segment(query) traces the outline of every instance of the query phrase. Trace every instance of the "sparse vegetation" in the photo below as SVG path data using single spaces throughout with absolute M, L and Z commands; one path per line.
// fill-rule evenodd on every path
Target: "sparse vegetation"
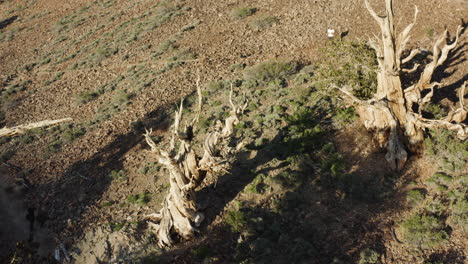
M 130 195 L 127 199 L 127 201 L 133 204 L 141 205 L 145 205 L 146 204 L 150 201 L 151 198 L 149 193 L 147 192 L 145 192 L 140 194 L 134 195 Z
M 411 206 L 413 207 L 419 204 L 424 200 L 425 196 L 425 195 L 421 190 L 415 189 L 407 192 L 406 199 L 407 203 Z
M 362 130 L 355 129 L 360 109 L 345 100 L 337 88 L 347 89 L 364 103 L 375 94 L 377 86 L 378 57 L 368 43 L 348 39 L 361 39 L 361 35 L 347 37 L 337 28 L 341 36 L 325 40 L 326 23 L 321 14 L 306 16 L 294 5 L 275 10 L 279 2 L 255 7 L 212 2 L 207 10 L 204 4 L 187 1 L 130 1 L 123 6 L 114 0 L 105 0 L 84 4 L 70 3 L 59 18 L 55 11 L 38 13 L 32 3 L 17 8 L 13 2 L 4 2 L 6 13 L 17 12 L 20 19 L 11 24 L 1 24 L 0 44 L 13 54 L 7 54 L 0 84 L 0 124 L 6 126 L 63 115 L 73 117 L 71 124 L 31 130 L 15 138 L 0 138 L 0 168 L 15 182 L 15 188 L 23 188 L 38 212 L 47 206 L 47 221 L 43 227 L 63 232 L 64 246 L 75 258 L 89 253 L 74 242 L 76 228 L 83 228 L 83 243 L 102 241 L 100 235 L 107 238 L 106 250 L 94 250 L 95 257 L 103 262 L 182 263 L 370 263 L 396 262 L 453 263 L 465 257 L 459 250 L 468 231 L 467 174 L 468 142 L 455 139 L 456 132 L 425 130 L 424 152 L 409 155 L 412 165 L 406 170 L 386 172 L 388 165 L 378 162 L 384 155 Z M 183 197 L 190 200 L 193 194 L 197 196 L 187 208 L 206 217 L 199 227 L 194 223 L 201 218 L 189 220 L 195 231 L 185 237 L 176 225 L 170 228 L 172 245 L 190 239 L 175 251 L 155 246 L 161 236 L 150 223 L 159 223 L 158 215 L 148 216 L 167 202 L 165 195 L 172 190 L 167 168 L 158 164 L 160 153 L 150 156 L 142 134 L 152 126 L 155 130 L 148 138 L 154 141 L 158 149 L 167 150 L 175 127 L 169 124 L 174 110 L 171 106 L 192 89 L 197 75 L 203 88 L 203 107 L 193 134 L 182 130 L 190 123 L 197 105 L 196 92 L 186 98 L 175 147 L 168 155 L 177 154 L 183 139 L 193 136 L 193 151 L 203 154 L 204 138 L 230 115 L 229 92 L 232 85 L 235 95 L 246 93 L 248 104 L 241 120 L 233 125 L 235 131 L 225 150 L 234 151 L 236 140 L 243 139 L 231 168 L 202 176 L 204 182 Z M 447 90 L 435 88 L 437 98 L 421 106 L 420 101 L 412 108 L 426 119 L 442 119 L 456 106 L 454 100 L 438 102 Z M 435 80 L 449 74 L 453 80 L 463 75 L 461 49 L 454 49 L 448 55 L 454 62 L 443 63 Z M 428 41 L 436 36 L 434 28 L 426 27 L 419 36 Z M 415 84 L 419 70 L 401 78 L 402 84 Z M 424 52 L 415 57 L 421 64 L 432 59 L 435 55 Z M 116 243 L 121 237 L 123 256 L 115 256 Z M 311 30 L 303 31 L 304 17 L 313 22 Z M 437 174 L 427 161 L 425 154 L 438 166 Z M 30 33 L 43 32 L 44 36 L 28 39 Z M 17 250 L 7 262 L 21 259 Z M 32 253 L 23 253 L 27 260 L 36 260 Z M 185 173 L 187 164 L 181 163 L 178 168 Z M 18 47 L 32 57 L 26 60 Z M 322 39 L 316 37 L 316 28 L 320 28 Z M 399 136 L 404 137 L 404 127 L 399 127 Z M 383 106 L 395 102 L 384 99 Z M 42 223 L 35 222 L 35 233 Z M 48 23 L 53 27 L 41 32 Z M 224 155 L 224 149 L 212 154 Z M 276 58 L 259 63 L 262 58 Z M 27 250 L 37 250 L 26 243 Z M 356 135 L 355 140 L 343 138 Z M 412 38 L 411 45 L 420 42 Z
M 80 104 L 84 104 L 91 101 L 95 99 L 99 96 L 99 94 L 95 92 L 82 92 L 76 96 L 76 101 Z
M 256 8 L 246 7 L 239 7 L 241 8 L 236 8 L 231 11 L 231 16 L 236 19 L 241 19 L 245 18 L 254 14 L 257 10 Z
M 228 211 L 226 215 L 225 221 L 227 225 L 229 225 L 232 231 L 235 232 L 241 232 L 247 228 L 248 220 L 248 215 L 246 212 L 239 210 L 235 210 L 237 211 Z
M 245 79 L 255 85 L 265 85 L 277 83 L 284 85 L 286 79 L 297 71 L 297 65 L 295 62 L 273 61 L 267 61 L 245 69 L 244 74 Z
M 250 24 L 251 27 L 256 30 L 263 30 L 268 28 L 278 23 L 279 23 L 279 19 L 277 17 L 273 16 L 262 16 L 252 21 Z
M 127 178 L 127 177 L 126 173 L 122 170 L 112 170 L 108 175 L 111 179 L 119 181 L 126 180 Z
M 451 214 L 449 218 L 448 219 L 448 224 L 453 228 L 462 232 L 467 233 L 468 233 L 468 201 L 465 197 L 461 197 L 452 205 L 451 210 Z
M 440 244 L 446 241 L 450 237 L 445 230 L 446 227 L 442 221 L 436 217 L 416 214 L 403 222 L 401 226 L 406 242 L 418 247 L 418 248 L 425 249 L 431 248 Z
M 446 170 L 451 171 L 456 171 L 460 170 L 464 167 L 468 160 L 468 141 L 462 141 L 458 140 L 454 137 L 454 133 L 446 130 L 429 130 L 429 136 L 424 141 L 426 149 L 426 153 L 435 160 L 440 167 Z
M 346 40 L 336 39 L 323 48 L 323 60 L 321 64 L 317 66 L 314 77 L 317 88 L 325 90 L 328 94 L 330 92 L 335 93 L 336 91 L 333 86 L 341 87 L 348 86 L 352 89 L 353 94 L 359 98 L 368 99 L 376 92 L 377 86 L 377 77 L 376 73 L 377 67 L 377 62 L 374 50 L 363 42 L 350 41 Z
M 367 248 L 360 252 L 360 258 L 358 264 L 380 264 L 380 255 L 375 251 L 369 248 Z

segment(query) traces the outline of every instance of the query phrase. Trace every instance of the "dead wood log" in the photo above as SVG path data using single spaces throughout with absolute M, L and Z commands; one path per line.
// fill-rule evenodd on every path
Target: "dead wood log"
M 0 137 L 13 136 L 20 134 L 22 134 L 31 129 L 54 125 L 72 120 L 72 118 L 63 118 L 65 119 L 50 120 L 46 120 L 38 122 L 22 125 L 17 126 L 9 128 L 5 127 L 0 129 Z
M 229 101 L 232 108 L 231 114 L 225 121 L 224 126 L 221 120 L 217 122 L 213 130 L 207 134 L 203 146 L 204 154 L 202 158 L 197 155 L 192 147 L 192 141 L 195 136 L 195 130 L 202 107 L 202 95 L 198 78 L 197 83 L 198 105 L 195 117 L 185 127 L 183 131 L 179 131 L 179 127 L 182 120 L 183 110 L 183 99 L 181 102 L 179 108 L 175 113 L 174 127 L 169 145 L 169 150 L 165 151 L 159 148 L 150 137 L 151 129 L 144 134 L 146 141 L 151 148 L 151 152 L 155 154 L 157 161 L 165 167 L 169 174 L 170 187 L 162 208 L 158 214 L 148 215 L 149 225 L 156 231 L 159 246 L 166 247 L 173 245 L 173 233 L 187 240 L 193 237 L 204 218 L 203 213 L 199 212 L 195 200 L 195 190 L 200 184 L 207 173 L 215 174 L 227 171 L 232 163 L 241 143 L 234 147 L 228 147 L 229 143 L 234 134 L 234 126 L 239 122 L 239 118 L 243 113 L 247 105 L 247 101 L 244 95 L 244 103 L 236 107 L 232 100 L 233 92 L 231 85 Z M 178 152 L 175 151 L 177 141 L 179 145 Z

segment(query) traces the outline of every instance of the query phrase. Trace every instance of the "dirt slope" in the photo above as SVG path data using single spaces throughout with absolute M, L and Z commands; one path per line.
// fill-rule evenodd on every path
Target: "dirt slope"
M 162 136 L 168 127 L 167 110 L 182 97 L 193 92 L 196 75 L 202 76 L 202 83 L 239 77 L 236 65 L 253 65 L 266 60 L 276 58 L 299 61 L 305 64 L 318 62 L 322 46 L 330 40 L 326 36 L 326 29 L 331 28 L 351 39 L 367 39 L 379 30 L 365 9 L 362 0 L 250 1 L 223 0 L 127 1 L 120 0 L 92 1 L 81 0 L 67 1 L 46 0 L 42 1 L 4 1 L 0 2 L 0 89 L 13 92 L 2 94 L 1 110 L 4 116 L 0 124 L 9 126 L 47 119 L 73 117 L 71 127 L 62 127 L 30 134 L 28 139 L 15 139 L 2 145 L 2 152 L 10 152 L 9 162 L 25 171 L 32 187 L 25 197 L 29 207 L 47 211 L 48 217 L 46 224 L 53 237 L 71 249 L 81 237 L 92 236 L 88 241 L 123 240 L 115 235 L 103 234 L 99 229 L 101 225 L 140 217 L 159 208 L 158 198 L 143 206 L 125 205 L 120 208 L 105 206 L 105 202 L 125 201 L 129 196 L 149 191 L 163 193 L 167 180 L 158 178 L 155 183 L 150 174 L 144 175 L 138 172 L 142 165 L 154 161 L 149 157 L 141 135 L 141 126 L 152 127 Z M 435 37 L 446 28 L 452 32 L 468 15 L 466 1 L 415 0 L 411 1 L 395 1 L 399 27 L 403 27 L 411 21 L 415 4 L 420 10 L 411 45 L 429 48 Z M 459 86 L 466 79 L 468 64 L 464 58 L 444 80 L 446 86 Z M 234 18 L 231 13 L 237 7 L 254 7 L 258 10 L 251 16 L 241 19 Z M 272 25 L 261 26 L 258 21 L 267 17 L 276 17 Z M 11 182 L 19 174 L 11 169 L 4 177 Z M 125 176 L 120 182 L 109 176 L 113 171 L 118 179 L 120 170 Z M 371 0 L 375 9 L 382 10 L 382 1 Z M 143 248 L 150 239 L 146 233 L 139 242 Z M 83 255 L 82 263 L 92 261 L 89 255 Z M 99 244 L 101 255 L 107 254 Z M 463 43 L 461 55 L 467 49 Z M 211 228 L 215 229 L 217 222 L 213 221 Z

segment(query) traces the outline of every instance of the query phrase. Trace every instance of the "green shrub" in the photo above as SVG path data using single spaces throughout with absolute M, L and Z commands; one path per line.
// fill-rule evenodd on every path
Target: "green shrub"
M 62 135 L 62 139 L 66 142 L 70 142 L 74 140 L 79 137 L 83 136 L 86 132 L 87 131 L 83 128 L 68 128 Z
M 423 110 L 429 114 L 430 114 L 429 118 L 440 119 L 444 118 L 447 114 L 447 111 L 438 104 L 430 103 L 424 105 L 424 109 Z
M 288 132 L 287 136 L 283 139 L 286 149 L 277 149 L 285 153 L 283 155 L 303 153 L 312 151 L 321 148 L 324 143 L 323 138 L 325 134 L 325 130 L 321 125 L 316 123 L 316 116 L 317 112 L 309 108 L 303 107 L 285 118 L 288 124 L 287 128 Z
M 108 177 L 114 180 L 118 180 L 119 181 L 127 179 L 127 176 L 123 170 L 113 170 L 109 173 Z
M 170 51 L 177 49 L 178 45 L 177 45 L 175 40 L 169 39 L 159 44 L 156 51 L 153 55 L 153 57 L 158 57 L 163 54 Z
M 279 23 L 279 19 L 277 17 L 273 16 L 263 16 L 259 18 L 252 21 L 250 24 L 251 27 L 256 30 L 262 30 L 270 27 L 275 24 Z
M 226 224 L 230 226 L 231 230 L 234 232 L 241 232 L 247 228 L 248 222 L 248 218 L 249 220 L 247 213 L 239 210 L 237 211 L 228 211 L 225 220 Z
M 448 224 L 453 227 L 464 232 L 468 232 L 468 200 L 463 197 L 458 201 L 454 204 L 452 205 L 451 210 L 451 214 L 448 219 Z
M 258 174 L 254 179 L 246 188 L 247 192 L 253 193 L 257 194 L 262 193 L 265 191 L 265 185 L 264 183 L 265 175 L 261 174 Z
M 350 86 L 354 95 L 365 100 L 371 98 L 377 89 L 377 78 L 376 74 L 377 66 L 375 51 L 363 42 L 349 41 L 337 39 L 328 44 L 322 51 L 323 56 L 321 62 L 315 71 L 315 83 L 318 88 L 330 93 L 330 89 L 334 93 L 336 89 L 330 87 L 334 85 L 339 87 Z
M 107 201 L 102 203 L 102 207 L 109 207 L 113 205 L 114 203 L 110 201 Z
M 153 174 L 158 171 L 159 171 L 161 167 L 160 166 L 158 163 L 154 162 L 148 162 L 150 163 L 146 163 L 142 168 L 140 168 L 139 172 L 142 174 L 146 175 L 147 174 Z
M 99 94 L 95 92 L 83 92 L 75 96 L 75 98 L 76 102 L 80 104 L 84 104 L 95 99 L 99 96 Z
M 348 108 L 339 109 L 336 113 L 333 118 L 334 124 L 339 128 L 343 128 L 352 123 L 359 118 L 353 107 L 350 107 Z
M 416 206 L 417 205 L 422 202 L 425 198 L 425 195 L 421 190 L 415 189 L 407 192 L 406 196 L 406 200 L 408 204 L 412 207 Z
M 236 8 L 231 12 L 231 16 L 237 19 L 242 19 L 249 16 L 253 15 L 257 10 L 256 8 L 244 7 L 240 8 Z
M 130 195 L 127 199 L 127 201 L 133 204 L 144 205 L 148 203 L 151 199 L 150 194 L 147 192 L 145 192 L 140 194 L 134 195 Z
M 426 137 L 425 141 L 424 141 L 426 149 L 427 154 L 434 159 L 441 168 L 445 170 L 454 171 L 458 171 L 464 168 L 468 161 L 468 140 L 461 141 L 455 138 L 455 133 L 451 131 L 447 130 L 429 130 L 429 137 Z
M 49 80 L 45 81 L 44 85 L 45 83 L 45 85 L 49 85 L 61 79 L 64 74 L 64 72 L 57 72 L 53 78 Z
M 109 223 L 109 225 L 112 231 L 115 232 L 119 231 L 120 230 L 124 227 L 126 223 L 124 222 L 118 223 L 114 222 L 110 222 L 112 223 Z
M 375 251 L 371 249 L 367 248 L 360 252 L 360 256 L 358 264 L 379 264 L 381 263 L 379 259 L 380 259 L 380 255 Z
M 265 85 L 277 81 L 283 82 L 297 71 L 297 63 L 293 62 L 275 61 L 267 61 L 248 68 L 244 72 L 244 76 L 247 81 L 253 82 L 259 85 Z
M 419 215 L 416 214 L 403 222 L 401 226 L 403 233 L 405 241 L 422 249 L 426 249 L 431 248 L 440 244 L 446 241 L 449 237 L 449 236 L 444 229 L 446 228 L 443 222 L 439 219 L 433 216 Z
M 200 246 L 196 248 L 191 250 L 191 254 L 196 258 L 200 260 L 202 260 L 210 256 L 211 254 L 211 250 L 209 247 L 205 246 Z
M 129 102 L 132 96 L 132 95 L 123 90 L 119 90 L 113 97 L 112 100 L 112 104 L 116 106 L 126 104 Z
M 6 162 L 12 158 L 15 154 L 16 152 L 12 150 L 8 150 L 6 151 L 1 153 L 0 156 L 0 161 L 5 162 Z
M 427 205 L 425 208 L 425 211 L 430 214 L 435 216 L 439 216 L 444 217 L 447 213 L 448 206 L 439 198 L 436 198 L 428 204 Z
M 280 185 L 284 188 L 293 189 L 300 187 L 303 183 L 305 179 L 305 176 L 301 172 L 289 170 L 286 170 L 272 177 L 272 181 Z
M 58 140 L 54 141 L 52 143 L 48 144 L 47 149 L 48 152 L 52 153 L 56 153 L 60 151 L 62 146 L 62 142 L 61 140 Z

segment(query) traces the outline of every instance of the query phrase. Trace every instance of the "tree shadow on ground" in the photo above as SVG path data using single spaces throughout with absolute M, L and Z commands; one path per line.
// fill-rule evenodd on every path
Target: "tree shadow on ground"
M 463 252 L 458 251 L 453 249 L 451 249 L 447 252 L 439 252 L 431 254 L 427 260 L 425 260 L 431 263 L 446 263 L 461 264 L 466 263 L 466 256 L 464 256 Z
M 31 209 L 35 211 L 37 216 L 34 222 L 34 227 L 44 226 L 48 229 L 52 238 L 53 247 L 57 246 L 57 243 L 63 243 L 65 247 L 69 249 L 73 242 L 83 236 L 86 224 L 94 220 L 84 216 L 88 210 L 96 210 L 96 203 L 106 191 L 113 180 L 109 175 L 110 171 L 123 169 L 123 156 L 133 148 L 143 141 L 143 127 L 149 127 L 166 130 L 168 126 L 167 112 L 171 104 L 166 104 L 146 114 L 128 133 L 115 136 L 111 143 L 101 149 L 88 159 L 78 161 L 68 167 L 62 175 L 56 180 L 32 187 L 28 196 L 43 197 L 38 204 L 30 205 Z M 54 261 L 51 255 L 45 258 L 34 255 L 34 248 L 39 245 L 33 245 L 31 256 L 30 263 L 53 263 Z
M 18 16 L 13 16 L 11 17 L 6 19 L 2 21 L 0 21 L 0 30 L 3 29 L 14 22 L 16 19 L 17 21 Z
M 334 144 L 343 143 L 335 139 L 342 136 L 335 131 L 326 128 L 328 121 L 324 110 L 316 106 L 297 113 L 289 117 L 287 126 L 280 129 L 275 137 L 253 151 L 257 151 L 257 155 L 252 160 L 240 161 L 230 174 L 220 176 L 216 188 L 208 185 L 197 193 L 200 203 L 204 204 L 207 220 L 200 232 L 202 235 L 191 241 L 181 243 L 160 255 L 151 255 L 144 259 L 143 263 L 296 263 L 350 263 L 358 258 L 360 251 L 369 248 L 381 254 L 385 254 L 384 239 L 388 237 L 391 220 L 379 218 L 385 212 L 397 212 L 405 207 L 401 205 L 400 189 L 404 185 L 397 185 L 404 173 L 383 173 L 390 171 L 381 152 L 361 153 L 357 151 L 342 151 Z M 255 194 L 258 199 L 251 203 L 247 201 L 233 207 L 231 203 L 249 184 L 253 184 L 259 174 L 265 175 L 261 193 Z M 369 137 L 364 138 L 362 133 L 353 134 L 362 146 L 372 145 Z M 259 166 L 275 160 L 275 166 L 265 167 Z M 224 215 L 225 223 L 220 222 L 217 216 Z M 359 160 L 355 165 L 349 162 Z

